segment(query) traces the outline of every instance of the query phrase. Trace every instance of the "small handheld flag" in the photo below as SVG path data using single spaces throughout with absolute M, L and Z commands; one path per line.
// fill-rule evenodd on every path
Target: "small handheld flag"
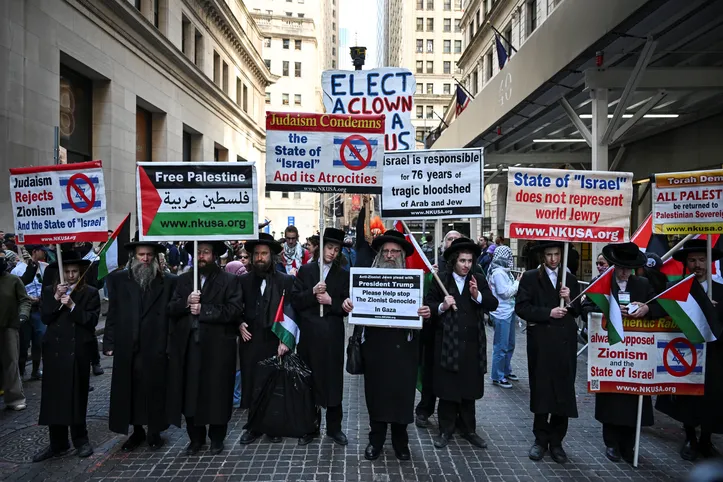
M 298 326 L 295 321 L 295 313 L 291 305 L 285 302 L 285 290 L 281 297 L 272 328 L 273 333 L 288 347 L 290 351 L 294 350 L 300 339 L 300 331 Z
M 612 285 L 614 273 L 614 267 L 610 267 L 587 287 L 584 294 L 592 301 L 596 304 L 608 321 L 608 337 L 610 345 L 616 344 L 624 339 L 624 332 L 622 314 L 620 307 L 612 293 Z
M 123 246 L 130 241 L 130 212 L 111 235 L 99 254 L 98 279 L 102 279 L 112 272 L 126 265 L 128 261 L 129 255 L 127 251 Z

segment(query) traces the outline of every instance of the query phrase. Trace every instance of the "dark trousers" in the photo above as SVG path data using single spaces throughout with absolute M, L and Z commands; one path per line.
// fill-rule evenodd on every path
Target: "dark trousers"
M 342 422 L 343 416 L 342 406 L 326 407 L 326 434 L 336 434 L 342 430 Z M 321 408 L 317 407 L 316 422 L 317 430 L 320 429 L 321 423 Z
M 92 349 L 90 351 L 91 365 L 96 365 L 100 364 L 100 359 L 99 348 L 98 344 L 97 339 L 96 339 Z
M 389 424 L 385 422 L 370 421 L 369 443 L 378 449 L 381 449 L 386 439 L 387 425 L 391 425 L 392 444 L 395 449 L 400 449 L 408 447 L 409 440 L 407 430 L 407 424 L 401 424 L 393 423 Z
M 619 450 L 621 454 L 632 455 L 634 450 L 635 436 L 635 427 L 624 426 L 606 423 L 602 423 L 602 431 L 604 443 L 606 447 L 614 448 Z
M 534 414 L 533 431 L 536 440 L 536 444 L 546 448 L 551 447 L 560 447 L 567 431 L 568 425 L 568 417 L 551 414 Z
M 49 425 L 49 435 L 51 448 L 55 452 L 61 452 L 69 449 L 68 432 L 68 428 L 70 428 L 70 435 L 74 447 L 79 448 L 83 445 L 90 442 L 89 441 L 86 424 L 77 424 L 69 427 L 64 425 Z
M 476 433 L 476 427 L 475 400 L 463 400 L 459 402 L 440 399 L 438 407 L 438 416 L 440 432 L 449 435 L 453 435 L 456 426 L 460 433 Z
M 432 332 L 431 336 L 423 332 L 422 341 L 420 345 L 420 358 L 422 365 L 422 388 L 421 399 L 416 407 L 415 412 L 417 416 L 429 417 L 433 415 L 435 411 L 435 407 L 437 400 L 433 388 L 434 347 L 434 333 Z
M 21 325 L 19 329 L 20 342 L 19 363 L 20 371 L 24 373 L 27 360 L 28 349 L 32 346 L 31 357 L 33 364 L 33 371 L 37 370 L 40 364 L 42 353 L 42 340 L 46 326 L 42 323 L 39 309 L 32 308 L 29 320 Z
M 186 417 L 186 425 L 187 433 L 191 442 L 197 442 L 203 445 L 206 441 L 207 429 L 205 425 L 195 425 L 193 417 Z M 224 441 L 227 433 L 227 424 L 221 425 L 208 425 L 208 436 L 212 442 L 216 442 L 219 443 Z

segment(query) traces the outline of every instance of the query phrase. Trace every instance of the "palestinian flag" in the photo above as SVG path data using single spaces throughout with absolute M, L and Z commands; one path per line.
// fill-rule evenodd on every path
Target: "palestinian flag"
M 662 292 L 656 299 L 659 305 L 667 312 L 689 341 L 693 343 L 711 342 L 717 339 L 714 330 L 720 336 L 722 327 L 718 318 L 715 308 L 699 283 L 695 280 L 695 276 L 691 274 L 679 282 Z
M 130 242 L 130 212 L 111 235 L 99 254 L 98 280 L 102 279 L 112 272 L 123 267 L 127 264 L 129 256 L 128 252 L 124 247 L 125 244 Z
M 654 253 L 662 257 L 664 255 L 668 252 L 670 248 L 667 236 L 662 234 L 653 234 L 652 229 L 652 212 L 631 237 L 630 241 L 636 244 L 643 253 Z
M 394 224 L 394 228 L 398 231 L 404 234 L 406 240 L 414 246 L 414 253 L 410 256 L 406 258 L 406 269 L 421 269 L 424 273 L 424 294 L 426 294 L 431 284 L 433 276 L 433 268 L 426 256 L 421 249 L 413 235 L 405 233 L 404 227 L 402 221 L 396 221 Z
M 285 303 L 285 291 L 281 298 L 272 327 L 273 333 L 288 347 L 290 351 L 294 350 L 300 338 L 300 331 L 298 326 L 295 321 L 295 312 L 289 303 Z
M 622 341 L 625 335 L 624 334 L 622 314 L 618 302 L 612 294 L 612 285 L 614 274 L 614 267 L 610 267 L 584 290 L 585 295 L 599 307 L 608 323 L 607 327 L 609 344 L 612 345 Z

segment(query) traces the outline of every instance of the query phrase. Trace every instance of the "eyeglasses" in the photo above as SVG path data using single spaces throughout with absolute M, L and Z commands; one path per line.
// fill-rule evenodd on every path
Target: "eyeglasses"
M 249 259 L 249 256 L 247 255 L 242 255 L 238 258 L 243 259 Z
M 402 250 L 400 249 L 384 249 L 386 250 L 382 250 L 381 252 L 383 256 L 387 256 L 391 255 L 396 256 L 400 255 L 402 252 Z

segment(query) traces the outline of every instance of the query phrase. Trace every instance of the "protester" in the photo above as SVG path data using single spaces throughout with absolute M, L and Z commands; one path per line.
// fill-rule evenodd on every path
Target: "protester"
M 26 291 L 32 303 L 29 322 L 20 326 L 20 338 L 19 365 L 21 380 L 25 377 L 28 348 L 32 345 L 31 357 L 32 363 L 31 380 L 39 380 L 43 377 L 40 368 L 42 356 L 42 341 L 46 328 L 41 319 L 40 310 L 40 300 L 42 293 L 42 281 L 45 270 L 48 265 L 45 261 L 45 251 L 41 245 L 26 245 L 25 247 L 30 256 L 27 261 L 18 263 L 11 273 L 21 278 L 25 286 Z
M 253 257 L 252 270 L 239 278 L 243 301 L 243 310 L 241 318 L 239 347 L 242 385 L 241 408 L 251 408 L 256 377 L 257 363 L 275 355 L 282 356 L 290 350 L 271 330 L 283 294 L 291 295 L 295 277 L 280 272 L 275 269 L 279 262 L 279 256 L 283 248 L 270 234 L 260 233 L 258 240 L 247 241 L 246 246 Z M 263 434 L 249 430 L 245 430 L 238 441 L 242 444 L 251 444 Z M 271 442 L 281 442 L 281 437 L 272 437 Z
M 498 308 L 490 313 L 490 317 L 494 324 L 494 340 L 492 361 L 491 378 L 494 385 L 507 389 L 512 388 L 511 381 L 517 381 L 518 377 L 512 373 L 511 361 L 515 347 L 515 315 L 514 310 L 515 302 L 514 298 L 517 292 L 521 275 L 518 275 L 516 279 L 510 271 L 513 266 L 512 251 L 508 246 L 499 246 L 495 251 L 487 273 L 487 281 L 492 292 L 499 303 Z
M 16 249 L 14 245 L 6 243 L 7 248 L 4 252 L 4 256 L 6 260 L 6 267 L 4 272 L 11 273 L 19 262 L 18 254 L 14 251 Z M 9 248 L 12 247 L 12 250 Z
M 240 261 L 231 261 L 225 265 L 224 270 L 229 273 L 233 274 L 235 276 L 241 276 L 247 272 L 246 266 Z
M 343 244 L 341 252 L 346 261 L 342 267 L 348 272 L 352 266 L 353 268 L 356 264 L 356 251 L 354 247 L 355 242 L 351 236 L 346 236 L 344 239 L 344 244 Z
M 244 265 L 246 272 L 249 272 L 251 269 L 251 257 L 249 253 L 246 248 L 242 246 L 237 251 L 238 260 Z
M 541 265 L 539 269 L 525 272 L 520 281 L 516 300 L 515 311 L 518 316 L 527 322 L 527 349 L 530 386 L 530 409 L 534 414 L 533 432 L 536 440 L 529 452 L 530 459 L 537 461 L 541 460 L 549 448 L 553 460 L 559 464 L 568 461 L 562 443 L 567 432 L 569 418 L 578 417 L 575 389 L 575 380 L 577 361 L 577 326 L 574 320 L 579 311 L 579 301 L 569 304 L 579 291 L 577 278 L 567 273 L 565 285 L 561 285 L 564 267 L 561 261 L 563 242 L 541 242 L 536 247 L 536 251 L 541 254 Z M 560 308 L 561 299 L 569 306 Z
M 524 263 L 525 270 L 532 270 L 537 268 L 539 264 L 538 254 L 535 251 L 535 247 L 538 242 L 533 240 L 529 240 L 524 244 L 521 255 L 522 259 L 522 263 Z
M 720 452 L 713 444 L 711 435 L 723 433 L 723 359 L 723 341 L 721 341 L 721 333 L 712 333 L 719 339 L 706 343 L 705 360 L 705 379 L 704 394 L 700 396 L 658 396 L 655 408 L 683 424 L 685 433 L 685 440 L 680 450 L 680 455 L 683 460 L 694 461 L 700 456 L 707 458 L 720 457 Z M 713 259 L 707 259 L 705 239 L 692 239 L 685 242 L 682 249 L 673 254 L 673 258 L 684 265 L 683 275 L 694 274 L 696 280 L 706 293 L 712 288 L 712 297 L 719 319 L 723 319 L 723 285 L 714 281 L 711 287 L 708 286 L 707 275 L 712 263 L 723 258 L 723 251 L 713 247 L 711 253 Z M 696 433 L 696 428 L 700 426 L 700 437 Z
M 320 239 L 318 235 L 313 235 L 307 238 L 307 244 L 310 255 L 309 263 L 313 263 L 318 262 L 319 256 L 319 251 Z
M 247 269 L 243 262 L 234 260 L 228 263 L 224 268 L 226 272 L 238 277 L 246 273 Z M 237 367 L 234 388 L 233 408 L 240 408 L 241 392 L 241 375 L 237 359 Z
M 615 267 L 614 280 L 611 286 L 611 291 L 624 317 L 640 319 L 663 313 L 656 303 L 644 304 L 655 297 L 655 292 L 647 279 L 631 274 L 637 269 L 645 265 L 646 257 L 633 242 L 617 244 L 609 244 L 604 247 L 602 253 L 609 264 Z M 605 455 L 610 461 L 617 462 L 622 458 L 629 463 L 633 463 L 637 419 L 638 395 L 615 393 L 596 393 L 595 398 L 595 419 L 602 423 L 602 434 L 606 450 Z M 644 396 L 641 426 L 653 426 L 653 410 L 650 396 Z M 584 311 L 600 311 L 591 300 L 585 300 L 584 306 L 593 305 L 593 309 Z M 633 311 L 632 306 L 637 306 Z
M 494 255 L 495 249 L 496 251 L 497 245 L 495 244 L 490 244 L 487 249 L 486 253 L 483 253 L 478 260 L 478 264 L 484 273 L 487 273 L 490 264 Z
M 237 277 L 221 270 L 217 263 L 218 259 L 227 249 L 224 243 L 217 241 L 202 241 L 198 243 L 197 257 L 198 273 L 192 271 L 179 276 L 169 308 L 171 320 L 170 334 L 169 385 L 167 410 L 170 423 L 181 428 L 181 414 L 185 415 L 186 427 L 190 442 L 186 449 L 186 455 L 196 455 L 206 442 L 207 428 L 211 443 L 209 453 L 215 456 L 223 451 L 228 422 L 232 416 L 233 392 L 236 369 L 236 339 L 242 304 L 242 299 Z M 185 250 L 193 252 L 193 243 L 187 243 Z M 198 276 L 198 290 L 194 290 L 194 276 Z
M 460 232 L 453 230 L 449 230 L 445 235 L 443 239 L 443 243 L 439 250 L 439 256 L 438 265 L 433 265 L 434 268 L 437 268 L 439 273 L 445 273 L 448 269 L 444 256 L 444 252 L 448 249 L 453 241 L 462 237 Z
M 323 247 L 324 279 L 320 280 L 320 266 L 316 263 L 305 265 L 299 270 L 293 292 L 293 306 L 299 318 L 299 328 L 303 335 L 298 346 L 298 353 L 311 370 L 316 406 L 326 408 L 326 434 L 340 445 L 347 445 L 348 441 L 342 430 L 342 410 L 345 330 L 344 319 L 346 315 L 342 308 L 342 304 L 349 296 L 349 276 L 341 264 L 341 249 L 344 238 L 344 231 L 333 228 L 326 228 L 323 235 Z M 318 432 L 305 435 L 299 439 L 299 445 L 306 445 L 319 435 Z M 317 408 L 317 430 L 321 423 L 321 411 Z M 324 316 L 320 316 L 320 306 L 324 306 Z
M 566 265 L 569 272 L 576 276 L 577 276 L 577 271 L 579 267 L 580 260 L 580 256 L 576 249 L 574 244 L 570 243 L 569 246 Z
M 661 272 L 664 263 L 661 257 L 654 253 L 646 253 L 646 262 L 645 266 L 637 268 L 636 273 L 639 276 L 648 279 L 656 295 L 659 294 L 666 289 L 668 279 L 666 275 Z
M 0 366 L 2 375 L 0 388 L 4 391 L 4 399 L 6 407 L 13 410 L 24 410 L 26 406 L 26 399 L 23 391 L 22 382 L 18 365 L 19 353 L 19 328 L 28 323 L 31 315 L 31 301 L 21 280 L 7 271 L 5 252 L 0 251 Z
M 97 349 L 95 330 L 100 314 L 100 297 L 97 289 L 87 284 L 85 272 L 92 262 L 82 259 L 77 251 L 65 251 L 61 256 L 63 271 L 63 282 L 44 288 L 41 300 L 41 317 L 47 328 L 43 343 L 44 375 L 42 381 L 41 405 L 38 425 L 49 425 L 50 444 L 33 458 L 34 463 L 61 455 L 69 449 L 68 432 L 79 457 L 84 458 L 94 453 L 88 437 L 86 421 L 90 374 L 91 352 Z
M 298 230 L 295 226 L 291 225 L 285 229 L 284 238 L 283 251 L 277 268 L 280 272 L 295 276 L 300 268 L 311 260 L 311 255 L 308 250 L 304 249 L 299 242 L 299 235 Z
M 366 223 L 367 207 L 365 204 L 360 211 L 357 219 L 356 232 L 356 239 L 355 248 L 357 257 L 355 266 L 362 267 L 371 267 L 377 255 L 366 237 Z M 371 220 L 369 228 L 372 240 L 381 235 L 384 229 L 384 224 L 378 216 Z
M 167 347 L 170 321 L 168 317 L 167 308 L 176 287 L 176 275 L 162 273 L 159 258 L 166 248 L 162 245 L 154 242 L 128 242 L 124 247 L 131 255 L 126 269 L 116 271 L 107 276 L 106 281 L 114 295 L 110 300 L 103 338 L 103 348 L 106 356 L 114 356 L 110 398 L 109 425 L 112 432 L 128 435 L 128 426 L 133 424 L 133 433 L 122 445 L 122 451 L 131 452 L 146 440 L 151 449 L 156 450 L 165 443 L 159 434 L 168 427 L 166 411 L 166 382 L 168 375 Z M 148 428 L 147 436 L 144 426 Z
M 369 443 L 365 451 L 365 459 L 374 460 L 380 456 L 386 438 L 387 426 L 391 425 L 392 444 L 397 458 L 401 460 L 409 460 L 411 456 L 409 451 L 407 425 L 414 421 L 414 403 L 419 351 L 419 334 L 417 330 L 377 327 L 365 327 L 363 333 L 362 354 L 364 362 L 364 376 L 365 396 L 370 422 Z M 414 246 L 406 240 L 403 234 L 395 230 L 390 230 L 373 240 L 371 247 L 378 252 L 373 263 L 373 268 L 388 269 L 405 269 L 405 258 L 414 252 Z M 421 306 L 417 314 L 426 320 L 430 318 L 431 312 L 428 306 Z M 348 297 L 343 304 L 344 311 L 348 313 L 353 312 L 353 303 Z
M 473 273 L 474 264 L 480 253 L 480 247 L 468 238 L 460 237 L 452 242 L 445 250 L 444 256 L 449 270 L 441 275 L 448 294 L 446 297 L 441 287 L 437 284 L 432 285 L 424 303 L 432 309 L 432 322 L 435 329 L 433 383 L 435 395 L 439 397 L 438 417 L 440 434 L 434 441 L 434 447 L 446 448 L 457 426 L 462 437 L 478 448 L 486 448 L 487 444 L 476 432 L 475 400 L 482 399 L 484 392 L 484 376 L 487 371 L 486 336 L 484 325 L 484 311 L 494 311 L 499 305 L 483 276 Z

